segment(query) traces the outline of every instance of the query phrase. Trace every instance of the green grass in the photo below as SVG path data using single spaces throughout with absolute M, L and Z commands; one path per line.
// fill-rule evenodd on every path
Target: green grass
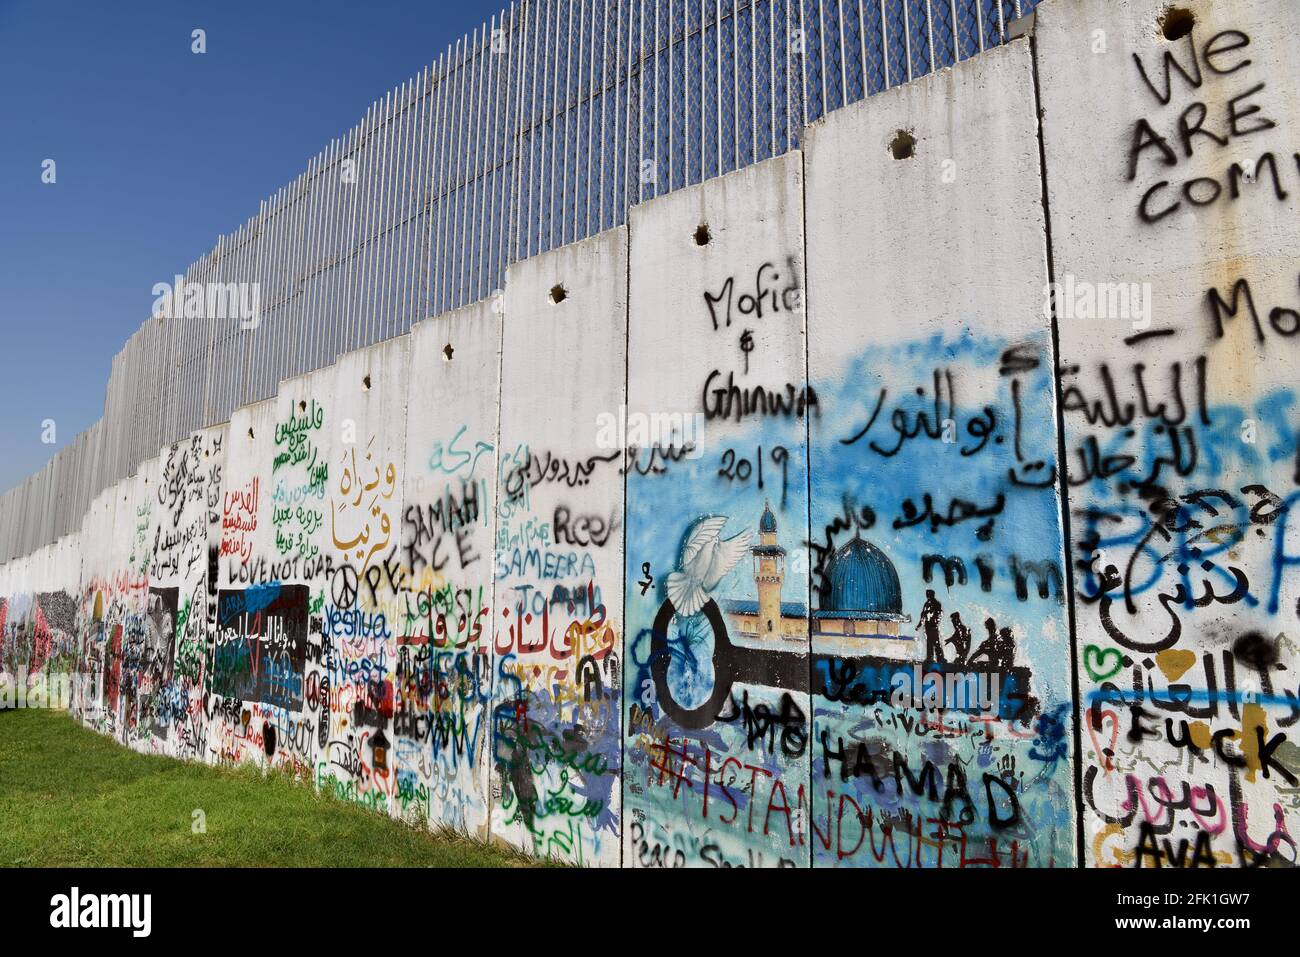
M 321 795 L 283 775 L 263 775 L 254 768 L 227 769 L 138 754 L 80 726 L 66 713 L 46 710 L 0 710 L 0 866 L 305 867 L 513 867 L 531 863 L 521 855 L 447 832 L 435 834 L 392 821 L 374 812 Z M 196 808 L 206 814 L 206 833 L 191 832 Z

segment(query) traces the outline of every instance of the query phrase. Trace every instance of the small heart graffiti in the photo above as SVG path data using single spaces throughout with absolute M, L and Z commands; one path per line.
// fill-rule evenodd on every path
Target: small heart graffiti
M 1086 645 L 1084 653 L 1084 665 L 1090 677 L 1095 681 L 1103 681 L 1119 672 L 1123 665 L 1123 654 L 1118 648 L 1102 649 L 1095 645 Z M 1106 664 L 1113 660 L 1112 666 Z

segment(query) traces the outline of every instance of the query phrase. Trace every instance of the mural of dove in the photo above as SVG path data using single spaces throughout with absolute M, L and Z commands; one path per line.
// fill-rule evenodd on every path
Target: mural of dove
M 704 516 L 694 522 L 686 534 L 679 562 L 679 570 L 669 573 L 665 582 L 666 594 L 679 615 L 688 616 L 696 614 L 708 600 L 708 595 L 748 552 L 750 547 L 750 532 L 748 528 L 730 539 L 721 539 L 721 533 L 728 519 L 724 516 Z

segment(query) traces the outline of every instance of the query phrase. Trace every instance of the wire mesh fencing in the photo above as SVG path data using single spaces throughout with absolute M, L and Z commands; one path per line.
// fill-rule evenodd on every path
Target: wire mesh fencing
M 1007 40 L 1013 21 L 1032 12 L 1036 0 L 521 0 L 449 48 L 422 72 L 375 101 L 358 124 L 311 159 L 301 175 L 263 202 L 255 214 L 173 282 L 175 309 L 147 319 L 113 360 L 103 416 L 29 479 L 0 498 L 0 561 L 23 555 L 76 530 L 92 499 L 169 444 L 227 418 L 236 407 L 272 396 L 281 380 L 332 363 L 339 354 L 402 334 L 415 322 L 490 296 L 502 287 L 508 264 L 623 224 L 630 206 L 797 148 L 803 128 L 827 112 L 978 54 Z M 255 321 L 216 307 L 233 300 L 255 306 Z

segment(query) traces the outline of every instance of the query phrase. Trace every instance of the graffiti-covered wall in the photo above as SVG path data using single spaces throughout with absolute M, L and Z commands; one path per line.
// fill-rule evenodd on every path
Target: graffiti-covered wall
M 809 283 L 809 372 L 822 412 L 811 424 L 815 812 L 817 861 L 842 866 L 1065 866 L 1075 861 L 1071 768 L 1071 669 L 1054 407 L 1052 326 L 1042 307 L 1048 274 L 1030 47 L 1017 43 L 983 59 L 981 82 L 1015 78 L 1018 86 L 998 96 L 964 95 L 958 77 L 942 73 L 826 119 L 812 130 L 806 149 Z M 856 173 L 882 188 L 846 194 L 841 185 Z
M 1300 761 L 1294 738 L 1300 541 L 1291 509 L 1300 504 L 1300 461 L 1297 457 L 1300 236 L 1295 220 L 1300 189 L 1300 102 L 1296 96 L 1300 10 L 1293 2 L 1190 3 L 1153 31 L 1154 4 L 1087 2 L 1047 6 L 1037 30 L 1043 61 L 1057 64 L 1042 76 L 1047 182 L 1060 334 L 1060 385 L 1071 516 L 1070 563 L 1075 582 L 1084 842 L 1088 863 L 1103 866 L 1239 866 L 1296 862 L 1296 790 Z M 1050 121 L 1068 110 L 1083 87 L 1107 106 L 1092 128 Z M 1098 319 L 1090 294 L 1127 301 Z M 1096 25 L 1104 26 L 1108 55 L 1093 54 Z
M 53 673 L 74 675 L 66 705 L 86 724 L 134 749 L 217 765 L 250 763 L 419 827 L 450 827 L 579 866 L 912 868 L 1290 866 L 1297 863 L 1300 573 L 1298 404 L 1300 127 L 1300 10 L 1287 0 L 1045 0 L 1031 34 L 974 60 L 829 114 L 805 131 L 801 149 L 634 207 L 625 226 L 513 265 L 501 293 L 280 385 L 276 396 L 167 449 L 92 503 L 77 534 L 0 569 L 0 704 L 48 701 Z

